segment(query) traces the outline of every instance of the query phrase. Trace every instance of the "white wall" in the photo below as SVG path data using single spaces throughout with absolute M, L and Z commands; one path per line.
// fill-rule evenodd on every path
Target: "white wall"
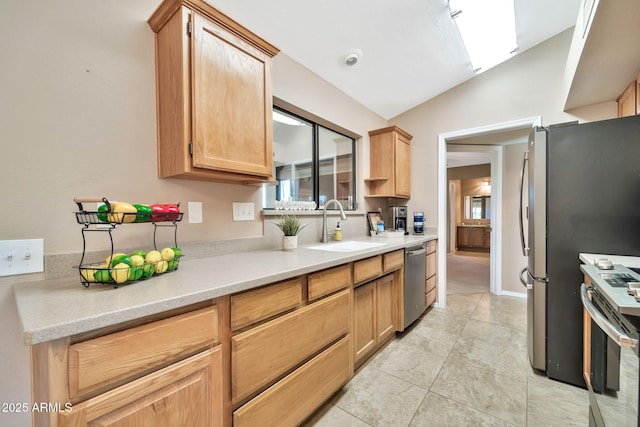
M 541 115 L 543 125 L 573 120 L 588 121 L 615 117 L 617 110 L 615 102 L 583 108 L 569 113 L 563 111 L 563 72 L 572 36 L 572 30 L 568 30 L 553 38 L 474 78 L 392 119 L 392 123 L 397 125 L 414 135 L 411 147 L 413 159 L 412 168 L 412 197 L 408 204 L 409 211 L 424 210 L 427 226 L 437 226 L 438 216 L 438 187 L 437 182 L 438 134 L 473 128 Z M 519 177 L 518 166 L 511 164 L 518 155 L 505 155 L 504 174 L 503 199 L 509 203 L 503 204 L 503 257 L 502 261 L 503 291 L 522 293 L 522 288 L 513 270 L 525 265 L 524 259 L 513 243 L 514 236 L 519 236 L 517 225 L 517 205 L 508 202 L 517 196 L 512 192 L 519 190 L 511 183 Z

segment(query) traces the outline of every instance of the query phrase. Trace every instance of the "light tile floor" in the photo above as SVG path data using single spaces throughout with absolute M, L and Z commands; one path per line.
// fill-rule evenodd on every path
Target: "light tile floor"
M 337 393 L 304 425 L 317 427 L 416 426 L 588 426 L 588 396 L 585 390 L 548 379 L 532 370 L 528 361 L 526 346 L 526 299 L 482 293 L 470 294 L 447 294 L 447 309 L 431 309 L 407 331 L 401 334 L 356 374 L 354 378 Z

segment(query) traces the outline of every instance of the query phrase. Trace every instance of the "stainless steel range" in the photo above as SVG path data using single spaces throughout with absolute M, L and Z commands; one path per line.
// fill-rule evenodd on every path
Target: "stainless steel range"
M 580 268 L 587 275 L 591 282 L 589 286 L 581 284 L 581 298 L 585 310 L 583 367 L 585 381 L 589 391 L 589 410 L 590 426 L 640 426 L 638 411 L 640 404 L 640 360 L 639 356 L 640 318 L 635 314 L 640 313 L 640 304 L 635 297 L 635 289 L 640 283 L 640 275 L 617 264 L 610 270 L 601 270 L 594 266 L 584 265 Z

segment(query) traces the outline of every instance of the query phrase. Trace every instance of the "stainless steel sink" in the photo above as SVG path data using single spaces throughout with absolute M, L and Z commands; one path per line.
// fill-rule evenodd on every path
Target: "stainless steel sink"
M 337 252 L 350 252 L 374 248 L 375 247 L 385 246 L 385 243 L 368 242 L 356 241 L 345 241 L 337 243 L 329 243 L 308 247 L 308 249 Z

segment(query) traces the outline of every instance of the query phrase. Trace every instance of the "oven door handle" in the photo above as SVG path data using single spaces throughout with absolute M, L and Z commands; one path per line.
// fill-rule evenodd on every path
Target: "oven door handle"
M 580 288 L 582 304 L 585 309 L 595 323 L 613 340 L 620 346 L 634 348 L 638 346 L 638 340 L 631 338 L 623 332 L 617 329 L 595 306 L 591 301 L 589 297 L 590 290 L 588 290 L 587 286 L 583 283 Z

